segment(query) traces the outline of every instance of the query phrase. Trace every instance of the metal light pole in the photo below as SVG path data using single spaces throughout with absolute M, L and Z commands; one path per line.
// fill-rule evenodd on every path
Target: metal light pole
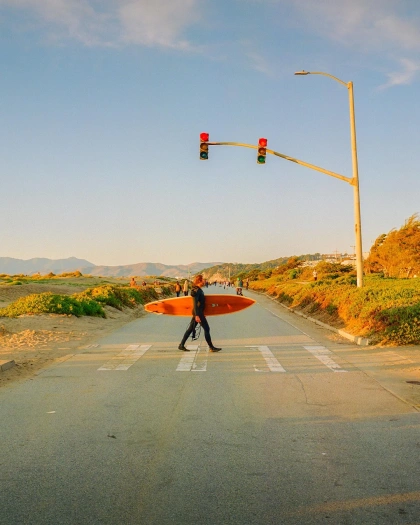
M 314 74 L 323 75 L 331 78 L 343 85 L 347 87 L 349 95 L 350 123 L 352 159 L 352 166 L 353 178 L 350 180 L 354 190 L 354 209 L 355 231 L 355 241 L 357 280 L 357 287 L 363 287 L 363 262 L 362 241 L 361 224 L 360 201 L 358 167 L 356 138 L 355 119 L 354 105 L 353 82 L 346 83 L 334 76 L 324 72 L 309 72 L 303 70 L 294 74 L 296 75 L 303 75 Z

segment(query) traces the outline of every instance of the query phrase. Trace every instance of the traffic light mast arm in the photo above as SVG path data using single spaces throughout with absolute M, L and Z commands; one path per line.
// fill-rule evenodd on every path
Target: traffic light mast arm
M 289 161 L 294 162 L 301 165 L 328 175 L 333 177 L 344 181 L 350 184 L 350 185 L 354 185 L 354 180 L 352 179 L 336 173 L 311 164 L 289 156 L 280 153 L 267 148 L 266 152 L 282 158 Z M 220 145 L 245 147 L 253 149 L 258 149 L 258 146 L 248 144 L 233 142 L 208 142 L 208 146 L 215 146 Z

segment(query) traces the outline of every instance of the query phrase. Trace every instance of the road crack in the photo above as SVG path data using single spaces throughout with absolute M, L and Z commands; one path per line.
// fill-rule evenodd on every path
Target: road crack
M 304 395 L 305 397 L 305 403 L 309 406 L 316 406 L 323 407 L 327 406 L 327 405 L 319 403 L 312 403 L 309 401 L 305 386 L 303 382 L 297 374 L 295 377 L 297 377 L 296 378 L 300 384 Z

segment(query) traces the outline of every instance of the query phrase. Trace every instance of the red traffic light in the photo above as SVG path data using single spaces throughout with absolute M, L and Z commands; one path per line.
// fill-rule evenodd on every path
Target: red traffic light
M 200 160 L 208 160 L 208 151 L 209 147 L 207 143 L 209 140 L 209 133 L 204 132 L 200 134 Z
M 266 160 L 266 156 L 267 152 L 266 151 L 266 147 L 268 142 L 266 138 L 259 138 L 258 145 L 257 163 L 260 164 L 265 164 Z

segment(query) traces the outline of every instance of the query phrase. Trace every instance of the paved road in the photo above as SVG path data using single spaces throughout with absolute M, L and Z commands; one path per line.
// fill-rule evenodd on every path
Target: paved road
M 282 524 L 420 524 L 420 414 L 413 405 L 420 404 L 417 392 L 402 399 L 404 392 L 394 395 L 386 385 L 387 368 L 377 366 L 377 351 L 364 350 L 339 340 L 333 341 L 325 331 L 292 315 L 265 297 L 256 296 L 258 304 L 241 313 L 209 319 L 215 344 L 223 346 L 222 353 L 208 353 L 203 339 L 192 343 L 190 354 L 176 350 L 188 319 L 146 315 L 25 382 L 0 389 L 1 452 L 0 523 L 7 525 L 109 524 L 180 525 L 219 524 L 249 525 Z M 220 293 L 223 288 L 210 288 L 206 293 Z M 394 362 L 389 371 L 402 366 Z

